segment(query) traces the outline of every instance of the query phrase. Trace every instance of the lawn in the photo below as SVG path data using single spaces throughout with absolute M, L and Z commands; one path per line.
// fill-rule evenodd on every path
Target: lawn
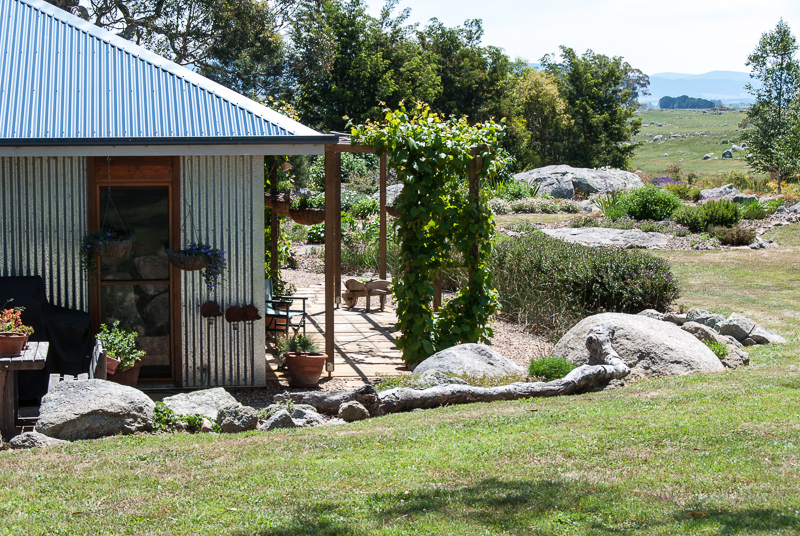
M 683 305 L 746 313 L 789 338 L 789 345 L 753 349 L 751 366 L 723 373 L 638 382 L 621 389 L 578 396 L 450 407 L 381 417 L 357 424 L 265 434 L 118 437 L 37 451 L 0 452 L 0 534 L 223 534 L 242 535 L 569 534 L 800 534 L 800 321 L 796 312 L 800 289 L 800 227 L 775 231 L 780 249 L 749 251 L 664 252 L 682 283 Z

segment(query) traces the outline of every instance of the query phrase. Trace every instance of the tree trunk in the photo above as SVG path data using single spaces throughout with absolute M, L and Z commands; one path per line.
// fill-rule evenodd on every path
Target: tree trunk
M 590 353 L 589 364 L 574 369 L 564 378 L 548 382 L 518 383 L 502 386 L 485 388 L 465 385 L 444 385 L 426 389 L 396 388 L 378 394 L 372 386 L 366 386 L 354 391 L 311 392 L 305 393 L 283 393 L 275 396 L 275 401 L 290 399 L 295 402 L 312 405 L 320 412 L 333 415 L 337 414 L 340 404 L 354 400 L 361 402 L 373 416 L 417 409 L 426 409 L 446 405 L 567 395 L 583 392 L 606 385 L 610 380 L 623 378 L 629 374 L 630 370 L 612 347 L 613 328 L 607 325 L 598 325 L 587 335 L 586 346 Z

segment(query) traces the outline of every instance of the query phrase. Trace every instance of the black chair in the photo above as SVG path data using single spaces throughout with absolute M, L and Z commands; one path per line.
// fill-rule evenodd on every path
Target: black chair
M 288 338 L 290 327 L 296 336 L 302 327 L 304 336 L 306 333 L 306 302 L 309 297 L 295 296 L 274 295 L 271 278 L 265 278 L 265 311 L 266 331 L 276 335 L 281 334 Z M 300 300 L 302 304 L 302 309 L 292 309 L 291 307 L 295 300 Z M 292 320 L 299 319 L 296 323 Z
M 35 333 L 29 338 L 33 341 L 49 341 L 49 348 L 45 368 L 40 371 L 20 371 L 18 376 L 19 400 L 34 401 L 41 398 L 47 392 L 50 374 L 64 374 L 76 376 L 90 371 L 94 341 L 90 314 L 53 305 L 47 302 L 45 284 L 41 276 L 12 276 L 0 278 L 0 308 L 24 307 L 21 317 L 24 324 L 32 327 Z

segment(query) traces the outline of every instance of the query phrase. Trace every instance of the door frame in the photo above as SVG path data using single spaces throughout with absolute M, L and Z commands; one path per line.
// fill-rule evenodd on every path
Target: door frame
M 124 187 L 167 187 L 169 194 L 169 208 L 171 212 L 169 220 L 169 248 L 179 249 L 181 242 L 181 220 L 180 157 L 176 156 L 168 157 L 151 156 L 147 157 L 110 157 L 111 177 L 111 186 Z M 170 307 L 170 356 L 171 379 L 141 379 L 140 385 L 156 384 L 162 385 L 166 382 L 174 382 L 175 388 L 183 385 L 182 370 L 181 318 L 182 314 L 181 285 L 181 271 L 170 263 L 169 267 Z M 87 161 L 88 211 L 88 232 L 92 232 L 100 228 L 100 188 L 109 184 L 108 173 L 108 161 L 106 157 L 88 157 Z M 99 331 L 101 320 L 101 285 L 99 275 L 89 275 L 89 300 L 90 312 L 95 333 Z

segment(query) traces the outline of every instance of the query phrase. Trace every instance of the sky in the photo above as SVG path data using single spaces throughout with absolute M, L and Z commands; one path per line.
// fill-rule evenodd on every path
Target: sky
M 510 57 L 536 62 L 545 54 L 557 52 L 560 45 L 568 46 L 580 54 L 589 49 L 608 56 L 621 56 L 632 66 L 650 75 L 663 72 L 699 74 L 717 70 L 750 72 L 745 63 L 748 55 L 755 49 L 762 34 L 773 29 L 782 17 L 800 43 L 800 0 L 675 0 L 671 1 L 593 0 L 399 0 L 398 9 L 411 8 L 410 22 L 424 24 L 434 16 L 449 27 L 460 26 L 467 19 L 482 19 L 485 34 L 482 44 L 502 47 Z M 385 2 L 381 0 L 367 0 L 371 14 L 377 16 Z

